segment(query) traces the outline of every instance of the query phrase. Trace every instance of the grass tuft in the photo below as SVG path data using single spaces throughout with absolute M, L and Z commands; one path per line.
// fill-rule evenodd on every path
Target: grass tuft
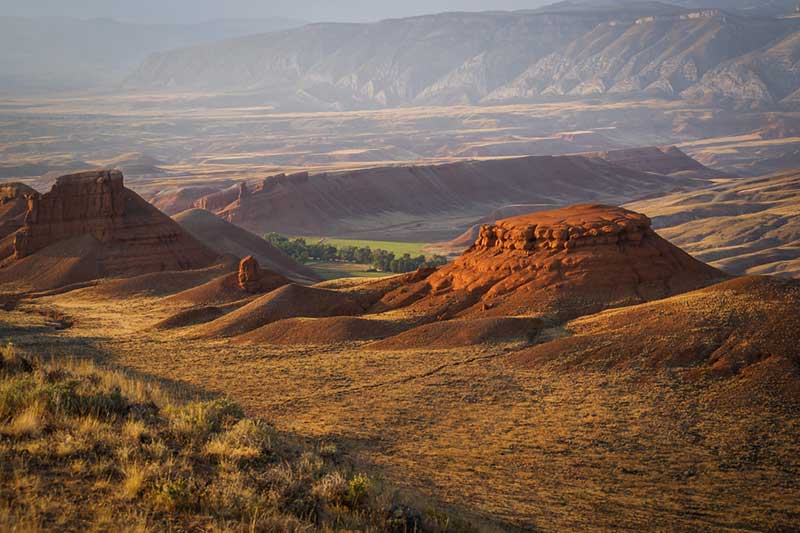
M 12 348 L 0 347 L 0 530 L 98 530 L 155 531 L 172 530 L 283 531 L 340 530 L 385 531 L 396 530 L 398 508 L 403 510 L 403 517 L 422 517 L 404 522 L 407 531 L 446 531 L 438 522 L 393 501 L 394 496 L 380 493 L 367 474 L 349 472 L 332 444 L 310 445 L 280 433 L 264 421 L 248 418 L 239 406 L 225 399 L 185 402 L 152 383 L 84 361 L 27 359 Z

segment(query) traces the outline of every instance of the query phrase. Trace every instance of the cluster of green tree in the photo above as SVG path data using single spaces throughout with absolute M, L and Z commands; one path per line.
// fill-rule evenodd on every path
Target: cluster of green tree
M 390 251 L 379 249 L 373 249 L 368 246 L 363 247 L 349 246 L 339 247 L 320 241 L 316 243 L 309 243 L 303 238 L 290 239 L 278 233 L 270 233 L 265 235 L 265 239 L 291 257 L 302 263 L 336 261 L 371 265 L 376 271 L 398 273 L 412 272 L 423 266 L 440 266 L 447 263 L 447 258 L 437 255 L 427 258 L 423 255 L 413 257 L 407 253 L 399 257 Z

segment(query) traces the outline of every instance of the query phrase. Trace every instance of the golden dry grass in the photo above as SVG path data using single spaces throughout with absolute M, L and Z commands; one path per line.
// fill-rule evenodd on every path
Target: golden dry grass
M 45 360 L 24 356 L 10 345 L 0 348 L 0 531 L 103 531 L 114 529 L 129 531 L 201 530 L 206 531 L 444 531 L 469 529 L 468 525 L 451 521 L 443 512 L 429 505 L 419 512 L 406 505 L 383 483 L 350 468 L 331 445 L 312 444 L 281 433 L 261 420 L 245 418 L 239 406 L 226 400 L 187 401 L 179 399 L 155 382 L 98 366 L 87 360 L 56 358 Z
M 185 332 L 153 332 L 148 327 L 172 311 L 155 299 L 110 300 L 94 297 L 89 289 L 40 300 L 27 306 L 53 306 L 76 319 L 74 327 L 59 332 L 30 329 L 32 334 L 17 336 L 19 344 L 65 352 L 88 351 L 113 364 L 156 377 L 170 379 L 194 390 L 231 395 L 251 416 L 268 417 L 278 430 L 333 443 L 368 472 L 379 472 L 392 483 L 454 507 L 472 510 L 486 521 L 480 527 L 517 528 L 553 531 L 629 529 L 748 531 L 791 529 L 800 518 L 800 460 L 795 452 L 800 432 L 799 405 L 773 397 L 775 384 L 732 379 L 697 382 L 680 369 L 576 370 L 567 372 L 548 366 L 526 370 L 511 365 L 509 356 L 519 345 L 482 346 L 453 350 L 374 351 L 365 342 L 313 347 L 241 346 L 186 337 Z M 246 457 L 253 447 L 246 441 L 212 441 L 203 446 L 206 457 L 222 454 Z M 744 401 L 738 400 L 743 382 L 755 391 Z M 314 489 L 323 492 L 340 481 L 330 478 Z M 12 313 L 21 322 L 31 315 L 19 311 Z

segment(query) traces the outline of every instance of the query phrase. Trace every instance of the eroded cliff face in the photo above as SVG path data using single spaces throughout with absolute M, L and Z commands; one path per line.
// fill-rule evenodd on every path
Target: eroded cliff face
M 0 240 L 17 231 L 22 226 L 27 211 L 28 201 L 27 197 L 37 193 L 34 189 L 22 183 L 13 182 L 11 183 L 0 184 Z M 0 252 L 0 259 L 2 256 Z
M 65 258 L 86 253 L 70 253 L 69 242 L 80 240 L 83 249 L 91 243 L 91 254 L 96 254 L 96 271 L 105 276 L 131 275 L 168 270 L 181 270 L 208 266 L 217 256 L 193 238 L 176 223 L 124 186 L 122 173 L 116 170 L 100 170 L 67 175 L 58 178 L 50 191 L 44 194 L 30 193 L 26 195 L 27 207 L 22 226 L 13 235 L 13 250 L 1 261 L 6 265 L 31 257 L 56 244 Z M 58 257 L 53 257 L 51 262 L 57 263 Z
M 225 208 L 234 202 L 248 196 L 249 191 L 245 182 L 238 183 L 238 184 L 200 198 L 194 202 L 193 207 L 210 211 L 217 211 Z
M 15 237 L 15 258 L 21 259 L 57 241 L 80 235 L 90 235 L 102 242 L 109 242 L 115 238 L 115 227 L 120 227 L 125 210 L 125 193 L 122 173 L 117 170 L 86 172 L 59 177 L 49 193 L 41 194 L 30 194 L 27 198 L 28 205 L 23 228 Z
M 600 205 L 579 205 L 568 208 L 533 213 L 482 226 L 475 244 L 458 259 L 433 274 L 413 291 L 420 299 L 410 308 L 424 314 L 436 313 L 437 318 L 476 314 L 575 316 L 611 307 L 653 300 L 701 287 L 724 277 L 722 273 L 694 259 L 656 234 L 646 216 L 622 208 Z M 391 308 L 399 295 L 388 294 L 383 303 Z
M 656 2 L 623 2 L 617 9 L 594 8 L 589 1 L 579 7 L 564 2 L 541 9 L 511 12 L 449 13 L 353 25 L 319 24 L 250 39 L 151 55 L 127 81 L 130 87 L 236 91 L 270 88 L 276 105 L 290 108 L 316 106 L 321 110 L 427 105 L 451 105 L 529 101 L 548 101 L 555 97 L 592 97 L 601 95 L 637 99 L 650 96 L 693 99 L 705 95 L 715 103 L 743 100 L 769 106 L 787 96 L 782 79 L 798 69 L 781 67 L 787 55 L 774 56 L 771 44 L 778 38 L 800 35 L 793 23 L 764 16 L 734 15 L 715 9 L 684 9 Z M 736 72 L 729 67 L 747 58 L 755 67 Z M 769 70 L 783 72 L 782 76 L 773 75 Z

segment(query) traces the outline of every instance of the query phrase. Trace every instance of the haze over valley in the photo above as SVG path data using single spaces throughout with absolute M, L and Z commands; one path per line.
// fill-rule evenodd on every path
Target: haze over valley
M 231 531 L 792 531 L 800 528 L 800 318 L 800 6 L 792 0 L 638 0 L 333 2 L 273 0 L 62 3 L 0 0 L 0 531 L 172 530 Z

